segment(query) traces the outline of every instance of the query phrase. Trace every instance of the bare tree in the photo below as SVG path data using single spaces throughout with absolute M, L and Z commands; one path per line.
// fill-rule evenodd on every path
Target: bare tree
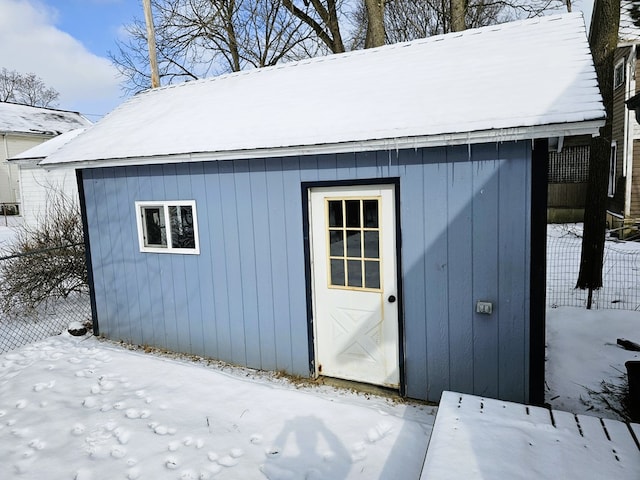
M 590 165 L 584 219 L 584 230 L 579 274 L 576 287 L 589 290 L 587 309 L 591 308 L 592 292 L 602 286 L 602 272 L 606 224 L 606 211 L 609 163 L 611 152 L 613 101 L 613 85 L 614 55 L 617 45 L 620 16 L 620 0 L 595 0 L 589 41 L 598 80 L 607 116 L 605 125 L 600 129 L 600 136 L 591 139 Z
M 30 106 L 45 107 L 55 106 L 56 102 L 59 97 L 59 93 L 52 88 L 48 88 L 43 81 L 39 77 L 32 73 L 26 74 L 22 74 L 16 71 L 10 71 L 3 67 L 0 73 L 0 101 L 9 102 L 13 102 Z
M 457 31 L 461 31 L 466 29 L 466 13 L 468 6 L 468 0 L 450 0 L 450 15 L 451 19 L 450 23 L 451 27 L 451 31 L 455 32 Z
M 283 7 L 284 0 L 152 0 L 156 38 L 156 44 L 160 77 L 165 84 L 217 74 L 273 65 L 280 61 L 304 58 L 317 52 L 310 40 L 312 33 L 309 27 Z M 130 37 L 127 41 L 118 43 L 118 51 L 110 54 L 111 60 L 129 81 L 125 89 L 135 92 L 148 88 L 150 82 L 148 70 L 148 55 L 145 23 L 139 19 L 135 19 L 127 28 Z
M 302 22 L 311 28 L 321 43 L 325 45 L 331 53 L 343 53 L 345 49 L 340 23 L 341 16 L 343 16 L 342 7 L 342 2 L 339 0 L 305 0 L 283 0 L 283 5 L 296 17 Z
M 16 93 L 19 87 L 19 83 L 21 77 L 19 73 L 15 71 L 10 71 L 3 67 L 0 73 L 0 101 L 5 102 L 11 101 L 15 101 L 16 97 Z

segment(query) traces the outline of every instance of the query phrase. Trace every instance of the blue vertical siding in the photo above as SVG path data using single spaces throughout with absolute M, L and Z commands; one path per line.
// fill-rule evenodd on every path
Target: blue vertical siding
M 528 141 L 507 143 L 456 147 L 166 165 L 87 169 L 83 176 L 94 277 L 98 321 L 102 333 L 110 338 L 207 356 L 255 368 L 309 375 L 309 351 L 303 225 L 301 182 L 399 178 L 400 226 L 402 254 L 398 269 L 402 273 L 405 385 L 408 397 L 437 401 L 444 388 L 520 401 L 528 399 L 529 231 L 531 146 Z M 139 253 L 134 202 L 142 200 L 196 200 L 201 255 Z M 477 300 L 493 301 L 493 315 L 475 314 Z

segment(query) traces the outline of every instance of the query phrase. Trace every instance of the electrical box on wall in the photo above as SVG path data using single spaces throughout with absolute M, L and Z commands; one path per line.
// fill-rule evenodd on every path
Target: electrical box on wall
M 484 301 L 478 301 L 476 305 L 476 313 L 483 314 L 492 314 L 493 309 L 493 305 L 492 302 Z

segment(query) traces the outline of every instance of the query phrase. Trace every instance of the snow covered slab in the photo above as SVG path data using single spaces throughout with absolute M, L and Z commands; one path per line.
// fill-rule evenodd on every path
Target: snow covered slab
M 307 387 L 245 369 L 131 351 L 93 338 L 62 336 L 52 338 L 0 356 L 0 479 L 66 480 L 161 479 L 267 479 L 271 480 L 302 479 L 418 479 L 433 421 L 434 407 L 406 404 L 379 397 L 361 395 L 325 387 Z
M 640 449 L 628 425 L 618 421 L 586 416 L 452 392 L 443 392 L 420 480 L 466 479 L 565 479 L 608 478 L 636 480 L 640 471 Z
M 576 134 L 597 134 L 605 116 L 581 13 L 575 13 L 524 20 L 413 41 L 242 72 L 146 91 L 126 101 L 93 127 L 44 160 L 42 164 L 77 163 L 93 166 L 267 157 L 404 148 L 555 137 Z

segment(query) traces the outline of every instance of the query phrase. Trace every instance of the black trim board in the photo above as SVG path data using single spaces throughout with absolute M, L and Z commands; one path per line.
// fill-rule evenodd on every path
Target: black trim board
M 92 325 L 93 333 L 96 337 L 100 335 L 97 313 L 93 272 L 91 257 L 91 251 L 88 227 L 85 194 L 83 179 L 83 171 L 80 169 L 76 169 L 76 178 L 79 197 L 79 201 L 84 240 L 87 272 L 87 278 L 89 286 L 89 290 L 91 311 Z
M 530 263 L 530 296 L 529 315 L 530 327 L 529 331 L 530 341 L 529 376 L 529 403 L 536 405 L 544 405 L 545 370 L 546 290 L 546 257 L 547 193 L 548 147 L 548 139 L 536 139 L 533 145 L 531 175 L 531 211 L 530 250 L 531 254 Z
M 395 209 L 396 255 L 397 294 L 398 300 L 398 319 L 399 377 L 400 381 L 399 392 L 403 398 L 406 394 L 405 361 L 405 346 L 403 297 L 401 251 L 402 245 L 400 207 L 400 180 L 397 176 L 387 178 L 357 179 L 350 180 L 301 182 L 302 204 L 303 232 L 304 251 L 308 339 L 310 377 L 315 376 L 315 348 L 313 330 L 313 309 L 310 243 L 309 192 L 311 188 L 375 185 L 394 185 L 394 190 Z

